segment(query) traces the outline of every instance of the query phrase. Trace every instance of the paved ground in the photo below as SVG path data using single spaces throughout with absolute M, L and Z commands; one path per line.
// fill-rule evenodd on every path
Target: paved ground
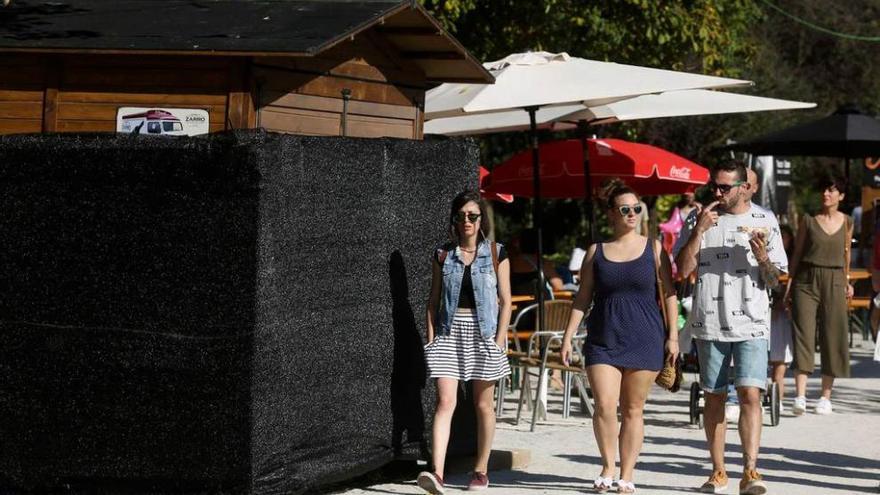
M 807 415 L 798 418 L 786 413 L 776 427 L 769 427 L 769 417 L 765 422 L 759 468 L 769 485 L 770 494 L 823 494 L 880 493 L 880 363 L 873 362 L 869 344 L 857 340 L 853 355 L 853 377 L 837 381 L 834 400 L 835 413 L 829 416 Z M 592 492 L 592 479 L 600 472 L 599 456 L 589 419 L 580 414 L 578 408 L 570 419 L 562 420 L 560 396 L 551 396 L 550 417 L 531 434 L 525 421 L 514 427 L 510 421 L 500 421 L 494 448 L 500 450 L 525 448 L 531 450 L 531 462 L 525 470 L 490 472 L 491 486 L 487 493 L 510 494 L 546 494 L 563 495 Z M 710 470 L 703 431 L 688 424 L 688 398 L 686 389 L 675 395 L 655 388 L 647 407 L 645 442 L 636 472 L 637 493 L 662 494 L 693 492 L 708 476 Z M 346 494 L 422 493 L 411 479 L 339 491 Z M 728 471 L 732 479 L 730 493 L 736 493 L 741 467 L 741 454 L 736 427 L 731 424 L 728 433 Z M 468 475 L 448 475 L 447 494 L 463 490 Z M 809 381 L 808 394 L 813 398 L 817 395 L 818 379 Z M 516 413 L 511 402 L 504 417 L 509 418 Z M 793 380 L 789 379 L 789 390 L 793 390 Z

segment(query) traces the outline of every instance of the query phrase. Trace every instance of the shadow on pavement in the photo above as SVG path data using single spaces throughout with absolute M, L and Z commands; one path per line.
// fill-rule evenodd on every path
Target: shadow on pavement
M 797 478 L 773 474 L 773 472 L 802 472 L 808 475 L 820 474 L 824 476 L 832 476 L 844 480 L 860 479 L 877 481 L 877 474 L 863 470 L 877 470 L 877 459 L 860 457 L 837 453 L 762 446 L 759 466 L 765 474 L 766 481 L 783 482 L 798 485 L 844 490 L 860 491 L 862 487 L 854 487 L 849 484 L 823 482 L 811 477 Z M 671 474 L 708 475 L 708 471 L 702 467 L 706 461 L 706 444 L 703 440 L 675 439 L 660 437 L 645 437 L 645 444 L 668 445 L 693 448 L 701 454 L 694 456 L 667 453 L 650 455 L 643 452 L 643 457 L 662 456 L 666 460 L 662 462 L 640 462 L 636 469 Z M 732 443 L 727 445 L 728 463 L 734 468 L 728 470 L 732 473 L 740 472 L 742 468 L 741 458 L 742 450 L 738 444 Z M 670 456 L 691 462 L 679 463 L 668 462 Z M 865 490 L 869 492 L 877 491 L 875 487 Z M 769 456 L 779 456 L 784 459 L 777 459 Z M 579 460 L 572 456 L 573 461 Z

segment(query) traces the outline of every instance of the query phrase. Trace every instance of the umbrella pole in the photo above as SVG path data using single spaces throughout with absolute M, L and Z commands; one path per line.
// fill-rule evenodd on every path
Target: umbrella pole
M 589 156 L 588 152 L 589 124 L 586 120 L 581 120 L 577 123 L 579 133 L 581 137 L 583 159 L 584 181 L 585 192 L 584 197 L 587 219 L 587 244 L 584 248 L 592 244 L 594 237 L 594 218 Z
M 537 312 L 538 318 L 537 330 L 543 330 L 545 321 L 544 314 L 544 288 L 546 283 L 543 268 L 543 249 L 541 192 L 539 148 L 536 119 L 537 105 L 524 108 L 529 113 L 530 123 L 530 135 L 532 152 L 533 180 L 534 195 L 533 200 L 533 221 L 536 234 L 536 265 L 538 273 L 538 281 L 536 289 L 536 300 L 538 304 Z

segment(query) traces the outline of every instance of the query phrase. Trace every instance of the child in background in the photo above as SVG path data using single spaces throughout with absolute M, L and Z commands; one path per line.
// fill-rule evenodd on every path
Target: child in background
M 784 395 L 784 380 L 786 369 L 793 360 L 792 349 L 792 330 L 790 316 L 783 302 L 785 286 L 781 286 L 773 292 L 771 312 L 771 329 L 769 362 L 772 369 L 772 381 L 778 385 L 780 400 L 780 414 L 784 409 L 782 403 Z M 794 236 L 791 227 L 785 224 L 780 225 L 783 247 L 789 259 L 792 255 Z

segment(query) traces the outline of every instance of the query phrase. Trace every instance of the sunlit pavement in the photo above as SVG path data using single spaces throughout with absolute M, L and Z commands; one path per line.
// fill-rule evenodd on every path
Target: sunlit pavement
M 786 410 L 777 427 L 769 426 L 769 415 L 765 416 L 758 467 L 768 485 L 770 494 L 831 494 L 880 493 L 880 364 L 872 361 L 873 345 L 856 337 L 852 355 L 853 378 L 837 380 L 833 395 L 834 413 L 827 416 L 812 414 L 812 400 L 818 395 L 819 379 L 810 379 L 808 387 L 808 413 L 797 418 L 789 413 L 794 380 L 788 376 Z M 525 470 L 491 472 L 489 493 L 510 494 L 572 494 L 593 492 L 592 481 L 600 472 L 599 456 L 590 421 L 575 404 L 572 418 L 561 418 L 561 392 L 551 393 L 548 419 L 537 424 L 536 432 L 529 432 L 528 413 L 516 427 L 513 423 L 516 395 L 508 396 L 504 418 L 499 422 L 494 446 L 496 450 L 527 449 L 531 450 L 531 461 Z M 711 473 L 703 430 L 689 424 L 687 383 L 682 391 L 674 395 L 654 387 L 645 414 L 645 441 L 636 471 L 637 493 L 662 494 L 695 492 Z M 727 493 L 737 494 L 742 464 L 736 425 L 731 422 L 728 432 L 727 469 L 732 482 Z M 414 494 L 423 493 L 410 479 L 339 491 L 348 494 L 398 493 Z M 447 478 L 447 494 L 464 490 L 469 479 L 468 474 L 449 474 Z

